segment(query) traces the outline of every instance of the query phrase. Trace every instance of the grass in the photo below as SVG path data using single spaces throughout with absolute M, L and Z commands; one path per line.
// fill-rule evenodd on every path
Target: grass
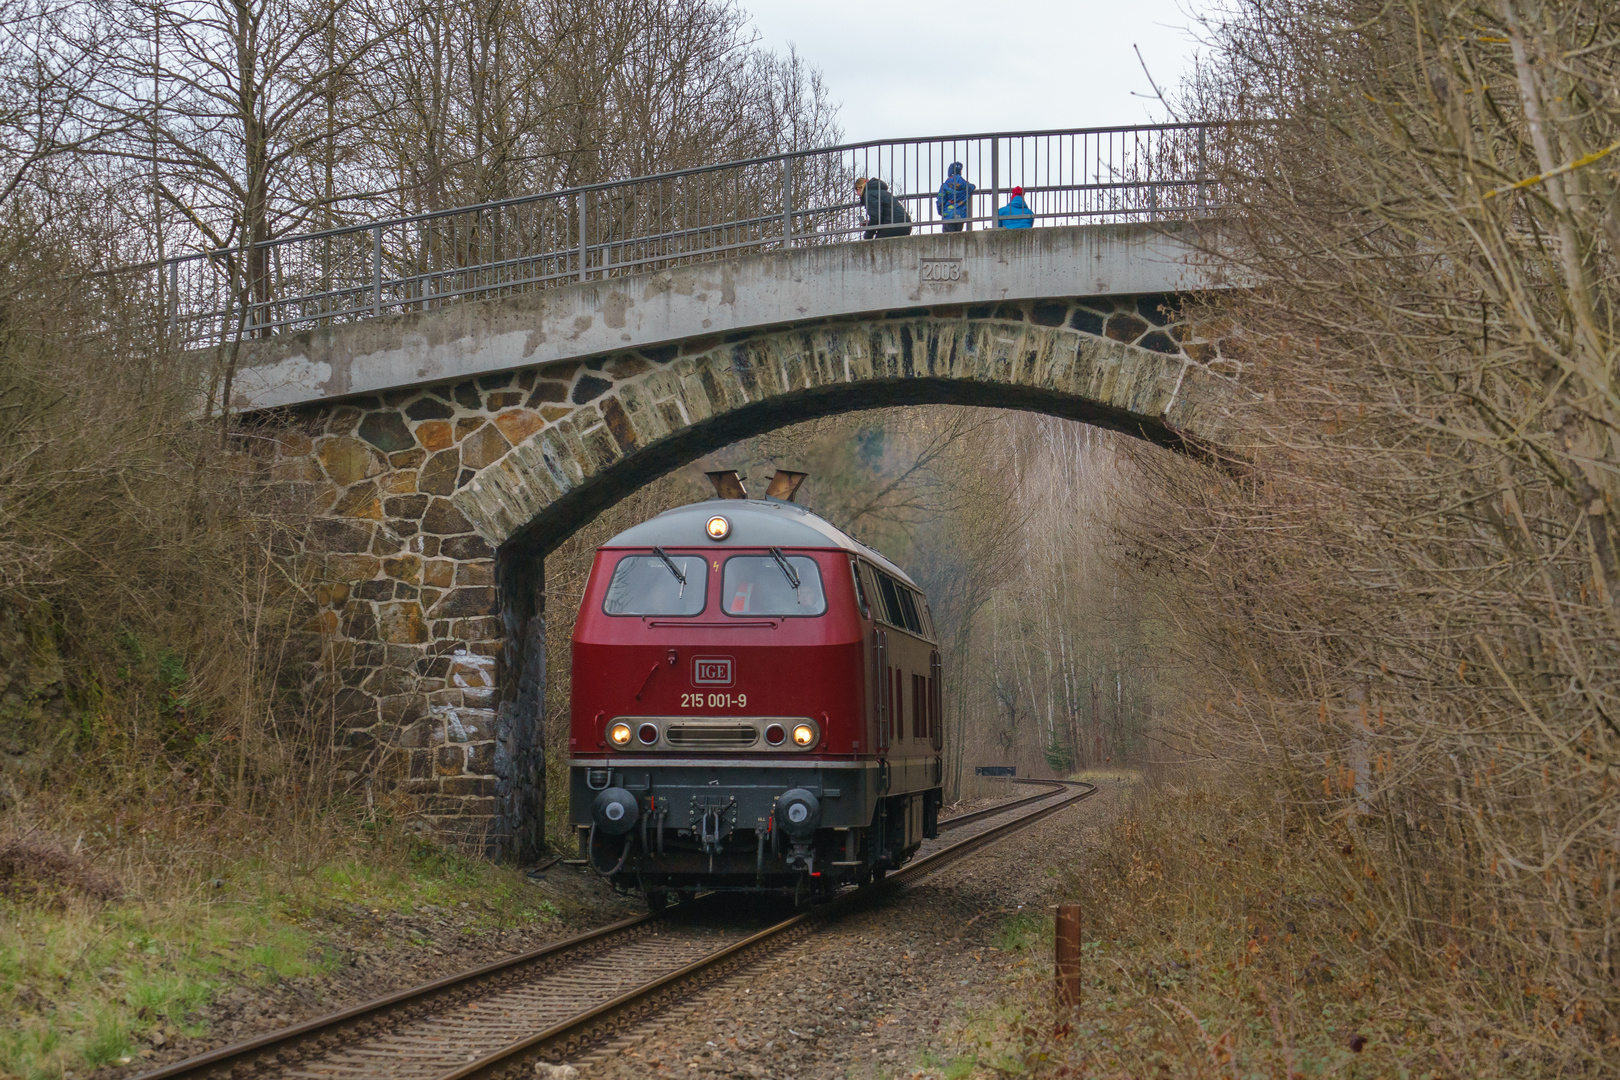
M 1591 1047 L 1576 1053 L 1508 1020 L 1513 1012 L 1489 1000 L 1469 974 L 1438 962 L 1426 968 L 1382 952 L 1326 884 L 1325 853 L 1289 826 L 1276 801 L 1238 784 L 1206 781 L 1141 788 L 1123 818 L 1107 828 L 1085 865 L 1067 868 L 1062 891 L 1083 905 L 1082 1004 L 1070 1014 L 1055 1007 L 1051 982 L 1052 913 L 1020 913 L 999 924 L 994 944 L 1022 958 L 992 1007 L 968 1017 L 919 1061 L 917 1071 L 930 1077 L 1194 1077 L 1212 1080 L 1350 1078 L 1512 1077 L 1550 1075 L 1610 1075 L 1620 1047 Z M 1569 1072 L 1569 1062 L 1585 1056 L 1586 1071 Z
M 85 1075 L 96 1067 L 137 1062 L 155 1034 L 195 1036 L 207 1034 L 206 1006 L 234 985 L 264 986 L 333 972 L 343 956 L 326 938 L 317 917 L 350 918 L 356 913 L 453 911 L 457 926 L 477 932 L 554 920 L 560 912 L 516 871 L 423 846 L 407 862 L 342 857 L 293 875 L 273 870 L 263 858 L 248 859 L 215 871 L 221 875 L 163 895 L 99 904 L 76 898 L 43 903 L 0 900 L 0 1014 L 13 1018 L 0 1029 L 0 1075 L 42 1080 Z
M 969 1080 L 978 1066 L 977 1059 L 972 1057 L 946 1058 L 932 1050 L 925 1050 L 919 1059 L 919 1071 L 930 1077 L 936 1077 L 940 1080 Z
M 994 944 L 998 949 L 1008 952 L 1030 952 L 1043 943 L 1051 943 L 1052 927 L 1048 918 L 1032 913 L 1021 913 L 1002 922 L 995 931 Z
M 1069 775 L 1067 779 L 1095 783 L 1137 783 L 1143 779 L 1142 770 L 1122 767 L 1114 768 L 1104 768 L 1100 767 L 1078 771 Z
M 74 1070 L 117 1062 L 136 1053 L 136 1041 L 167 1024 L 188 1035 L 201 1033 L 190 1019 L 208 1000 L 217 980 L 234 967 L 246 967 L 245 949 L 233 949 L 233 938 L 250 938 L 263 928 L 263 920 L 245 920 L 239 912 L 222 913 L 193 909 L 158 911 L 129 904 L 95 909 L 77 904 L 62 910 L 10 903 L 0 910 L 0 1009 L 15 1019 L 0 1041 L 0 1072 L 23 1077 L 57 1077 Z

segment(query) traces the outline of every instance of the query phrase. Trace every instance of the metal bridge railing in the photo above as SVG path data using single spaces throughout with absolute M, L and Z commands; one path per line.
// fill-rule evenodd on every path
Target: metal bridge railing
M 864 143 L 726 163 L 274 239 L 252 249 L 204 252 L 138 268 L 161 297 L 170 333 L 181 343 L 198 345 L 244 335 L 261 337 L 394 313 L 429 311 L 457 302 L 507 296 L 552 285 L 664 268 L 755 251 L 835 243 L 860 236 L 869 228 L 852 184 L 857 177 L 882 178 L 913 219 L 912 232 L 941 230 L 934 197 L 952 161 L 964 164 L 964 177 L 977 185 L 967 229 L 991 227 L 1011 188 L 1021 186 L 1038 226 L 1155 221 L 1206 215 L 1221 203 L 1206 155 L 1209 125 L 1182 124 L 966 135 Z

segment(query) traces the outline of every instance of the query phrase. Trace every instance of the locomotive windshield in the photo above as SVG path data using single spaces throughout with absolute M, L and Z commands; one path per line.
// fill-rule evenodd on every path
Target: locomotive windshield
M 723 610 L 730 615 L 816 616 L 825 613 L 826 603 L 818 564 L 810 557 L 774 554 L 759 556 L 734 556 L 725 563 L 722 582 Z M 792 576 L 797 576 L 797 586 L 793 583 Z
M 655 554 L 651 555 L 627 555 L 620 559 L 609 583 L 602 610 L 609 615 L 663 615 L 686 616 L 700 614 L 705 607 L 707 587 L 707 562 L 701 556 Z M 681 572 L 679 577 L 672 571 L 671 564 Z

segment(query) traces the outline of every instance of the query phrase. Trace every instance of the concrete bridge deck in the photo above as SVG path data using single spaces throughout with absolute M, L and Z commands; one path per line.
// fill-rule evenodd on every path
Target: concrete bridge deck
M 918 308 L 1080 297 L 1173 296 L 1223 287 L 1198 250 L 1202 234 L 1197 223 L 1185 221 L 980 231 L 827 244 L 697 263 L 655 272 L 598 278 L 507 297 L 397 314 L 245 343 L 230 406 L 246 412 L 421 386 L 631 350 L 678 348 L 690 342 L 785 326 Z

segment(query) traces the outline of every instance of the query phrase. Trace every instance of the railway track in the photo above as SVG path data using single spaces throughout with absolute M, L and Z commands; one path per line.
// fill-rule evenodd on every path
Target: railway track
M 173 1080 L 212 1077 L 286 1076 L 318 1080 L 484 1080 L 531 1075 L 533 1061 L 568 1059 L 625 1031 L 694 992 L 813 932 L 815 927 L 869 901 L 876 890 L 922 876 L 1096 793 L 1095 786 L 1067 781 L 1031 781 L 1048 790 L 940 822 L 941 832 L 955 832 L 1015 810 L 1028 810 L 921 857 L 876 884 L 760 928 L 706 925 L 650 914 L 624 920 L 528 952 L 225 1047 L 142 1074 L 137 1080 Z
M 1013 783 L 1032 786 L 1040 786 L 1047 789 L 1027 797 L 1005 801 L 979 810 L 956 815 L 940 821 L 940 830 L 954 830 L 970 823 L 1048 798 L 1055 792 L 1070 786 L 1072 782 L 1047 780 L 1014 780 Z

